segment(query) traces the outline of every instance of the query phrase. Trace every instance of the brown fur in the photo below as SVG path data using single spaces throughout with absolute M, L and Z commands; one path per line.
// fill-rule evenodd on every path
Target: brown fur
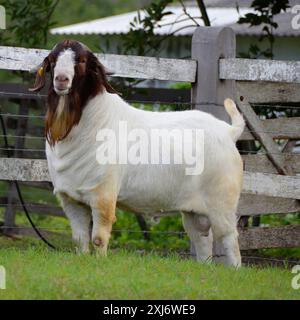
M 78 124 L 81 118 L 82 112 L 89 99 L 93 98 L 104 90 L 106 90 L 111 93 L 117 93 L 108 82 L 105 69 L 94 54 L 86 47 L 79 42 L 72 40 L 63 40 L 56 45 L 50 53 L 44 60 L 41 66 L 43 68 L 37 73 L 34 87 L 30 91 L 40 91 L 44 86 L 46 73 L 50 72 L 51 76 L 51 80 L 48 93 L 47 102 L 47 110 L 45 122 L 45 134 L 48 142 L 52 147 L 57 142 L 62 140 L 67 137 L 73 127 Z M 75 74 L 69 94 L 67 95 L 63 114 L 59 118 L 56 113 L 59 100 L 59 97 L 54 90 L 53 85 L 53 72 L 57 58 L 60 52 L 70 47 L 75 53 Z
M 98 247 L 100 254 L 105 256 L 113 224 L 116 222 L 115 209 L 116 211 L 116 201 L 117 195 L 116 188 L 113 182 L 115 180 L 111 177 L 107 177 L 106 182 L 101 184 L 94 189 L 93 188 L 94 200 L 93 206 L 97 211 L 98 215 L 94 220 L 93 241 L 94 245 Z
M 95 188 L 93 191 L 96 195 L 96 200 L 95 207 L 99 210 L 100 214 L 100 224 L 102 227 L 106 227 L 111 228 L 112 224 L 115 223 L 116 219 L 115 215 L 116 205 L 116 191 L 112 184 L 109 185 L 105 184 L 106 185 L 101 185 Z M 113 189 L 109 191 L 108 192 L 109 189 Z

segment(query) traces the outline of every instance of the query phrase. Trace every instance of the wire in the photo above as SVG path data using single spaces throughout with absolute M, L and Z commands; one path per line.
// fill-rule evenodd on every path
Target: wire
M 150 231 L 136 230 L 118 229 L 113 229 L 112 232 L 122 232 L 135 233 L 139 233 L 143 234 L 144 233 L 160 234 L 169 235 L 167 234 L 180 235 L 187 235 L 187 233 L 183 231 Z M 46 227 L 39 227 L 40 230 L 55 231 L 63 230 L 64 231 L 72 231 L 65 228 L 60 227 L 50 227 L 52 228 Z M 22 226 L 16 226 L 11 228 L 18 229 L 25 229 L 28 227 Z M 0 226 L 0 229 L 4 229 L 7 227 Z
M 142 100 L 126 99 L 127 102 L 141 104 L 150 104 L 171 105 L 175 105 L 182 106 L 180 105 L 193 106 L 210 106 L 219 107 L 223 109 L 224 109 L 224 106 L 222 105 L 210 102 L 203 102 L 199 103 L 191 102 L 186 102 L 166 101 L 162 101 L 156 100 L 152 101 L 146 100 Z M 281 105 L 261 104 L 253 104 L 254 107 L 262 108 L 279 109 L 287 109 L 296 110 L 300 111 L 300 106 Z M 18 95 L 21 97 L 31 97 L 46 98 L 47 96 L 48 95 L 43 95 L 19 93 L 10 93 L 0 92 L 0 95 L 5 96 L 14 95 Z M 35 116 L 38 117 L 43 117 L 41 116 Z M 22 117 L 26 117 L 25 115 Z
M 289 152 L 284 153 L 276 152 L 264 152 L 247 150 L 239 149 L 239 152 L 244 152 L 249 154 L 260 155 L 272 155 L 291 156 L 299 154 L 298 152 L 292 153 L 287 153 Z M 16 151 L 33 152 L 39 152 L 43 153 L 47 152 L 43 149 L 33 149 L 19 148 L 9 147 L 10 146 L 3 148 L 1 146 L 0 150 L 9 150 Z
M 238 148 L 239 152 L 244 152 L 249 154 L 260 155 L 266 155 L 270 154 L 275 155 L 283 155 L 281 156 L 290 155 L 295 155 L 300 154 L 300 153 L 283 153 L 277 152 L 279 153 L 273 152 L 265 152 L 255 151 L 239 149 Z
M 18 182 L 19 181 L 14 180 L 13 182 L 14 182 L 17 192 L 19 198 L 23 209 L 28 220 L 34 230 L 41 240 L 46 244 L 52 249 L 56 250 L 55 246 L 54 246 L 45 238 L 43 236 L 37 228 L 31 218 L 24 201 Z M 6 129 L 4 120 L 1 114 L 0 115 L 0 119 L 2 130 L 3 132 L 5 145 L 9 148 L 8 142 Z M 10 153 L 8 150 L 7 155 L 9 159 L 10 157 Z
M 22 97 L 31 98 L 45 99 L 48 96 L 43 94 L 37 93 L 31 93 L 13 92 L 0 92 L 0 95 L 4 97 L 6 96 L 9 97 L 17 97 L 15 96 L 22 98 Z
M 17 138 L 32 139 L 36 139 L 45 140 L 45 138 L 43 137 L 34 136 L 30 136 L 24 135 L 25 136 L 11 135 L 7 135 L 7 138 Z M 4 135 L 0 135 L 0 137 L 4 137 L 2 138 L 6 137 Z
M 45 150 L 41 149 L 33 149 L 17 148 L 7 146 L 9 147 L 7 148 L 0 148 L 0 150 L 5 150 L 9 149 L 7 150 L 17 151 L 21 151 L 34 152 L 38 152 L 45 153 Z
M 60 209 L 58 208 L 61 208 L 52 204 L 41 204 L 29 203 L 28 205 L 27 203 L 27 207 L 36 209 L 39 208 L 46 208 L 48 207 L 49 209 L 54 208 Z M 0 201 L 0 207 L 7 207 L 9 206 L 19 208 L 17 207 L 22 207 L 21 203 L 1 203 Z M 24 192 L 21 193 L 24 194 Z M 28 192 L 27 194 L 29 194 Z
M 253 256 L 243 255 L 245 256 L 241 256 L 245 259 L 252 259 L 261 260 L 277 262 L 292 263 L 299 264 L 299 262 L 300 260 L 289 260 L 288 258 L 286 259 L 280 259 L 270 258 L 258 256 Z
M 39 191 L 42 192 L 47 192 L 51 190 L 49 189 L 44 188 L 39 188 L 38 186 Z M 7 190 L 0 190 L 0 195 L 6 196 L 7 192 Z M 22 194 L 32 195 L 32 192 L 28 191 L 22 191 Z M 35 188 L 35 186 L 30 186 L 30 185 L 27 187 L 31 188 Z M 0 201 L 0 205 L 1 207 L 1 203 Z
M 52 228 L 46 227 L 48 228 L 39 226 L 37 227 L 41 230 L 52 231 L 57 231 L 61 230 L 66 231 L 71 231 L 71 229 L 69 230 L 65 228 L 51 227 Z M 8 228 L 15 229 L 26 229 L 29 227 L 25 226 L 12 226 L 14 227 L 10 227 Z M 0 226 L 0 229 L 5 229 L 8 227 L 2 226 Z
M 37 139 L 44 139 L 45 141 L 45 138 L 40 136 L 41 137 L 33 136 L 29 136 L 25 135 L 23 136 L 9 135 L 6 137 L 11 138 L 20 138 Z M 275 134 L 279 134 L 278 131 L 270 131 L 256 130 L 258 131 L 252 130 L 248 130 L 244 132 L 247 133 L 260 133 Z M 290 132 L 286 131 L 282 134 L 279 135 L 294 135 L 296 132 L 298 135 L 298 131 L 296 131 Z M 0 137 L 5 137 L 2 135 L 0 135 Z M 292 117 L 290 118 L 286 118 L 288 119 L 292 119 Z M 28 117 L 32 117 L 30 116 L 25 116 Z M 275 118 L 278 119 L 280 118 Z M 300 133 L 299 136 L 300 138 Z M 16 116 L 18 116 L 17 114 Z M 2 115 L 3 117 L 3 114 Z M 283 139 L 284 141 L 284 138 Z
M 17 151 L 21 151 L 36 152 L 41 152 L 45 153 L 45 150 L 41 149 L 32 149 L 20 148 L 16 148 L 8 146 L 9 147 L 4 148 L 0 148 L 0 150 L 5 150 L 9 149 L 7 150 Z
M 44 116 L 30 115 L 22 115 L 18 114 L 4 113 L 0 113 L 0 116 L 5 117 L 9 117 L 24 118 L 35 118 L 44 119 Z
M 19 138 L 36 139 L 44 139 L 45 141 L 45 138 L 41 136 L 29 136 L 25 135 L 23 136 L 9 135 L 6 137 L 11 138 Z M 244 132 L 247 133 L 259 133 L 276 134 L 278 135 L 279 133 L 275 131 L 264 131 L 260 130 L 256 131 L 252 130 L 248 130 Z M 285 130 L 285 132 L 279 135 L 285 136 L 286 135 L 294 135 L 296 132 L 298 135 L 298 131 L 290 132 L 286 132 Z M 284 140 L 287 138 L 278 138 L 276 139 Z M 0 137 L 3 137 L 3 135 L 0 135 Z M 299 136 L 300 138 L 300 134 L 299 132 Z M 294 137 L 293 139 L 295 139 Z
M 185 102 L 163 101 L 155 101 L 141 100 L 127 99 L 127 101 L 132 103 L 151 104 L 161 104 L 188 105 L 194 106 L 201 105 L 214 105 L 218 107 L 225 108 L 221 105 L 208 102 L 195 103 L 191 102 Z M 0 91 L 0 95 L 3 96 L 13 96 L 13 97 L 17 96 L 21 98 L 23 97 L 32 98 L 44 99 L 48 97 L 46 94 L 35 93 L 7 92 Z M 252 104 L 256 107 L 270 108 L 291 109 L 300 110 L 300 106 L 283 106 L 267 104 Z
M 135 100 L 127 99 L 127 102 L 135 103 L 140 104 L 151 104 L 172 105 L 176 105 L 201 106 L 211 106 L 218 107 L 224 109 L 224 106 L 222 105 L 210 102 L 192 103 L 194 102 L 184 102 L 164 101 L 158 101 L 139 100 Z M 287 105 L 287 106 L 280 105 L 260 104 L 253 104 L 254 107 L 262 108 L 289 109 L 294 109 L 300 111 L 300 106 L 291 106 Z

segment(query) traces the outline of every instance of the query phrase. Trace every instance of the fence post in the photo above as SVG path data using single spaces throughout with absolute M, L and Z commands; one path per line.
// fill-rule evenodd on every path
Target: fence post
M 212 114 L 218 118 L 223 120 L 229 122 L 229 118 L 224 108 L 223 103 L 225 98 L 235 98 L 235 80 L 219 80 L 219 58 L 236 58 L 236 42 L 235 35 L 232 29 L 227 27 L 198 27 L 193 35 L 192 42 L 192 59 L 197 60 L 197 69 L 196 82 L 192 85 L 191 102 L 195 105 L 195 109 L 207 112 Z M 193 243 L 190 244 L 190 252 L 192 256 L 195 256 L 195 251 Z
M 232 29 L 227 27 L 223 28 L 215 27 L 198 27 L 193 35 L 192 42 L 192 59 L 197 60 L 197 76 L 196 81 L 192 87 L 192 93 L 191 95 L 192 103 L 196 103 L 195 108 L 212 114 L 221 119 L 227 121 L 229 120 L 227 113 L 222 106 L 225 98 L 235 98 L 235 80 L 219 80 L 219 58 L 235 58 L 236 54 L 236 44 L 235 35 Z

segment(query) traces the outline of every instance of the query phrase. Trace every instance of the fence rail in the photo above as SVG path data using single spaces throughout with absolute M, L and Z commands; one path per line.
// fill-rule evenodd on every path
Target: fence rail
M 285 103 L 295 103 L 299 104 L 300 100 L 300 84 L 296 83 L 270 82 L 260 81 L 236 81 L 236 88 L 238 96 L 243 96 L 247 98 L 249 102 L 258 104 L 271 103 L 273 104 L 280 103 L 281 105 Z M 269 105 L 269 108 L 274 108 L 274 105 Z
M 184 60 L 160 58 L 133 56 L 126 56 L 110 54 L 96 54 L 97 57 L 106 68 L 115 73 L 111 76 L 156 80 L 164 80 L 190 82 L 194 82 L 196 78 L 196 62 L 191 60 Z M 43 60 L 48 55 L 50 51 L 41 49 L 30 49 L 14 47 L 8 47 L 0 46 L 0 69 L 10 70 L 29 71 L 36 68 Z
M 254 194 L 258 194 L 267 196 L 287 198 L 296 199 L 300 199 L 300 180 L 298 177 L 269 174 L 253 172 L 244 172 L 244 176 L 243 193 Z M 0 180 L 7 180 L 30 181 L 36 182 L 39 181 L 51 181 L 48 171 L 47 161 L 45 160 L 0 158 Z M 273 188 L 269 188 L 271 184 Z
M 261 81 L 284 82 L 289 83 L 300 83 L 300 62 L 296 61 L 280 61 L 272 60 L 246 59 L 228 58 L 230 59 L 220 59 L 219 66 L 220 70 L 219 75 L 220 79 L 240 80 Z

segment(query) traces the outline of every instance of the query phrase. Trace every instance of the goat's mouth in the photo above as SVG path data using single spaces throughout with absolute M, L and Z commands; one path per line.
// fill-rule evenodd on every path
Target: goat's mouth
M 70 89 L 71 88 L 60 88 L 54 87 L 54 91 L 55 89 L 56 94 L 61 96 L 62 95 L 67 95 L 69 93 Z

